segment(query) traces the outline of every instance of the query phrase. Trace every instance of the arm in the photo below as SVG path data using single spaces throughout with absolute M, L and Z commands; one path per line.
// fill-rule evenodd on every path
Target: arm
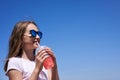
M 53 57 L 54 65 L 55 66 L 51 69 L 48 69 L 48 80 L 59 80 L 59 77 L 57 65 L 56 58 L 53 52 L 50 48 L 47 48 L 46 51 L 48 53 Z
M 46 55 L 45 53 L 44 55 L 45 51 L 41 51 L 36 55 L 36 59 L 34 60 L 36 60 L 36 64 L 34 69 L 30 77 L 29 76 L 29 80 L 38 80 L 40 72 L 42 71 L 43 66 L 43 62 L 47 56 Z
M 21 77 L 23 77 L 21 72 L 17 70 L 13 69 L 12 68 L 9 72 L 8 70 L 8 74 L 9 80 L 23 80 L 23 78 Z M 38 80 L 39 72 L 40 71 L 35 69 L 29 78 L 29 80 Z
M 21 65 L 22 62 L 17 58 L 13 58 L 9 61 L 8 66 L 7 74 L 9 78 L 9 80 L 23 80 L 23 78 L 22 69 L 23 69 Z M 43 62 L 46 57 L 44 53 L 45 52 L 42 52 L 37 55 L 36 56 L 36 62 L 35 67 L 33 71 L 28 79 L 29 80 L 38 80 L 39 75 L 43 67 Z M 28 66 L 27 64 L 26 66 Z M 11 67 L 12 65 L 12 69 Z M 45 57 L 42 57 L 43 56 Z
M 52 69 L 51 74 L 52 72 L 51 79 L 52 80 L 59 80 L 58 69 L 57 68 L 57 64 L 54 65 L 56 66 Z
M 55 66 L 50 70 L 48 70 L 48 72 L 49 80 L 59 80 L 58 69 L 57 68 L 57 64 L 55 64 Z
M 8 74 L 9 80 L 22 80 L 22 73 L 20 71 L 13 69 L 12 69 L 8 71 Z

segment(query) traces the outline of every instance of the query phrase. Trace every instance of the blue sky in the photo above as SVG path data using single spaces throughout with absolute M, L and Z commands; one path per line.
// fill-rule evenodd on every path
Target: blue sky
M 41 41 L 41 45 L 47 45 L 52 48 L 55 54 L 57 59 L 60 78 L 62 80 L 120 80 L 120 1 L 118 0 L 0 0 L 0 33 L 1 31 L 0 38 L 1 38 L 0 43 L 0 55 L 1 53 L 0 60 L 0 80 L 7 80 L 7 78 L 4 74 L 3 67 L 4 61 L 8 51 L 8 41 L 12 30 L 15 23 L 22 20 L 33 20 L 36 22 L 40 29 L 43 33 L 43 37 Z

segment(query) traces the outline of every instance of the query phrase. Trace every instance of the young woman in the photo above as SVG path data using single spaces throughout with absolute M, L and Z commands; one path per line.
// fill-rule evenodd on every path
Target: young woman
M 42 32 L 39 31 L 37 26 L 35 22 L 29 21 L 20 21 L 15 25 L 11 35 L 10 37 L 9 44 L 9 50 L 6 63 L 5 64 L 4 69 L 6 73 L 7 77 L 8 75 L 9 80 L 59 80 L 58 72 L 57 67 L 56 59 L 52 51 L 49 47 L 44 48 L 46 49 L 40 50 L 35 56 L 35 51 L 38 46 L 38 43 L 40 43 L 40 39 L 42 38 Z M 48 55 L 52 56 L 54 63 L 54 67 L 50 69 L 46 70 L 43 65 L 44 60 L 48 57 Z

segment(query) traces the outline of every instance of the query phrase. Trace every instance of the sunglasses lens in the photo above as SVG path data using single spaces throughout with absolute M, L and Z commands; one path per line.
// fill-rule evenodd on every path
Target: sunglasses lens
M 42 32 L 38 31 L 38 35 L 40 38 L 41 40 L 42 36 Z
M 40 38 L 41 40 L 42 36 L 42 32 L 39 31 L 37 32 L 34 30 L 30 30 L 31 35 L 32 37 L 36 37 L 37 33 Z
M 35 30 L 31 30 L 30 32 L 32 36 L 32 37 L 36 37 L 36 31 Z

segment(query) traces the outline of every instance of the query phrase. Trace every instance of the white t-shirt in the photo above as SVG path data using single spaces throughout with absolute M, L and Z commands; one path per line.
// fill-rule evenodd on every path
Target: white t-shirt
M 28 79 L 32 73 L 34 69 L 35 65 L 35 61 L 31 61 L 21 58 L 15 57 L 13 57 L 9 59 L 8 65 L 6 73 L 6 75 L 8 71 L 12 69 L 15 69 L 21 72 L 23 77 L 22 76 L 23 80 L 28 80 Z M 44 69 L 44 66 L 43 68 L 39 75 L 39 79 L 37 80 L 48 80 L 47 74 L 47 70 Z

